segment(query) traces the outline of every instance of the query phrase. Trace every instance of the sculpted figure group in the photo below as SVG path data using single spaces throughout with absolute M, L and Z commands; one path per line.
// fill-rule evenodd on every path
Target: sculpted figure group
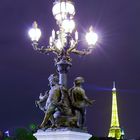
M 39 99 L 40 100 L 36 101 L 36 106 L 40 108 L 45 114 L 44 118 L 39 128 L 58 128 L 65 127 L 74 128 L 78 128 L 82 129 L 84 128 L 85 116 L 85 107 L 93 104 L 93 100 L 91 100 L 86 96 L 85 91 L 82 87 L 82 83 L 84 83 L 84 79 L 82 77 L 78 77 L 74 80 L 74 84 L 72 88 L 68 89 L 67 90 L 64 86 L 60 85 L 59 84 L 58 76 L 53 74 L 48 77 L 50 89 L 47 91 L 46 91 L 44 95 L 40 94 Z

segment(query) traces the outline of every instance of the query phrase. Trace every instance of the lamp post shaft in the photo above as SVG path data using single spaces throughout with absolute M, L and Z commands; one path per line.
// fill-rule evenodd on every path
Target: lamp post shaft
M 67 73 L 59 73 L 59 84 L 64 86 L 67 87 Z
M 59 72 L 59 84 L 65 87 L 67 87 L 67 75 L 68 71 L 72 65 L 71 63 L 66 60 L 62 60 L 64 59 L 60 60 L 60 61 L 56 63 L 58 74 Z

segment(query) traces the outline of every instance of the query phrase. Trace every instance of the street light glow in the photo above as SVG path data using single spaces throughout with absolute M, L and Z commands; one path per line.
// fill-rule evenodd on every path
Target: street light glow
M 89 29 L 89 31 L 86 35 L 86 40 L 89 46 L 90 45 L 95 45 L 98 40 L 98 36 L 94 31 L 93 33 L 93 28 L 92 25 Z
M 41 34 L 41 30 L 37 27 L 37 23 L 35 21 L 33 24 L 33 28 L 30 29 L 28 33 L 32 41 L 37 41 L 38 43 L 39 38 L 40 40 Z
M 62 42 L 59 40 L 57 40 L 56 45 L 57 49 L 62 50 L 63 48 Z
M 93 47 L 96 43 L 98 39 L 98 35 L 94 32 L 92 27 L 89 28 L 89 32 L 86 35 L 86 40 L 89 46 L 89 48 L 83 49 L 78 49 L 78 44 L 80 40 L 78 31 L 74 28 L 76 28 L 76 24 L 74 18 L 75 12 L 75 8 L 73 2 L 70 0 L 55 0 L 54 4 L 52 8 L 53 15 L 56 20 L 57 26 L 58 24 L 59 29 L 55 31 L 54 29 L 53 29 L 49 39 L 49 45 L 47 46 L 42 46 L 44 47 L 39 46 L 39 42 L 38 42 L 41 36 L 41 31 L 38 27 L 36 22 L 34 22 L 33 27 L 29 32 L 29 35 L 32 41 L 32 45 L 35 50 L 41 53 L 47 54 L 48 53 L 53 53 L 59 58 L 54 60 L 60 61 L 62 59 L 66 61 L 70 61 L 72 60 L 70 56 L 70 54 L 75 53 L 73 54 L 80 55 L 87 55 L 91 53 L 93 49 Z
M 58 20 L 58 21 L 63 19 L 67 19 L 67 15 L 69 14 L 70 15 L 74 15 L 75 13 L 75 8 L 72 2 L 68 1 L 64 2 L 55 2 L 53 8 L 52 9 L 53 15 L 54 15 L 56 20 Z
M 75 23 L 74 20 L 64 20 L 62 23 L 62 27 L 66 33 L 72 33 L 72 31 L 73 31 L 75 27 Z
M 76 31 L 75 34 L 75 40 L 78 41 L 78 31 Z

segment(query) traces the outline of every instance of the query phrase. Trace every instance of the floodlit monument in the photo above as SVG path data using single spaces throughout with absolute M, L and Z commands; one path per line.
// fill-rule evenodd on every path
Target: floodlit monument
M 59 28 L 58 30 L 52 30 L 52 33 L 49 39 L 49 45 L 40 47 L 38 42 L 41 36 L 41 31 L 38 27 L 37 22 L 33 22 L 33 28 L 29 30 L 29 35 L 32 41 L 32 45 L 34 50 L 44 54 L 53 53 L 56 55 L 55 61 L 55 65 L 57 69 L 58 74 L 50 74 L 48 79 L 50 88 L 44 94 L 40 94 L 39 98 L 36 102 L 36 106 L 40 108 L 44 113 L 44 118 L 37 131 L 34 135 L 39 140 L 87 140 L 92 136 L 87 132 L 85 125 L 85 108 L 93 103 L 93 100 L 89 99 L 86 95 L 85 91 L 82 86 L 84 82 L 84 78 L 80 76 L 75 78 L 73 82 L 74 83 L 73 87 L 69 88 L 67 86 L 67 74 L 72 65 L 71 53 L 78 55 L 82 55 L 81 56 L 90 54 L 95 46 L 98 39 L 97 34 L 93 30 L 92 25 L 89 29 L 85 37 L 89 46 L 85 49 L 81 50 L 78 49 L 79 37 L 78 32 L 75 28 L 76 24 L 74 20 L 75 10 L 74 3 L 69 0 L 55 0 L 52 10 L 53 15 Z
M 122 139 L 124 136 L 124 132 L 120 127 L 118 114 L 117 99 L 117 95 L 116 91 L 115 82 L 113 82 L 112 97 L 112 110 L 111 121 L 111 125 L 109 130 L 109 134 L 108 137 L 110 137 L 118 139 Z

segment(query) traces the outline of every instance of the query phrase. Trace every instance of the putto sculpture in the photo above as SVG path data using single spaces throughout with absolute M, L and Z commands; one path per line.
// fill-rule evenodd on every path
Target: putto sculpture
M 77 117 L 77 125 L 79 128 L 83 128 L 84 127 L 85 117 L 85 112 L 86 114 L 85 107 L 91 105 L 92 105 L 93 101 L 94 100 L 91 100 L 86 96 L 85 91 L 82 87 L 82 83 L 84 83 L 84 78 L 82 77 L 77 77 L 77 79 L 76 77 L 74 81 L 74 85 L 73 87 L 69 89 L 69 96 L 71 103 L 72 111 L 73 109 L 74 113 Z
M 77 128 L 84 129 L 85 111 L 85 107 L 93 104 L 93 100 L 88 99 L 88 98 L 85 93 L 85 91 L 82 87 L 82 82 L 83 84 L 84 80 L 82 77 L 79 77 L 75 78 L 73 87 L 69 89 L 67 89 L 62 85 L 60 85 L 58 79 L 57 75 L 51 74 L 49 78 L 48 77 L 50 89 L 47 91 L 46 91 L 44 95 L 40 94 L 39 99 L 36 103 L 37 107 L 39 107 L 45 114 L 43 121 L 39 127 L 40 128 L 46 129 L 49 128 L 60 128 L 64 127 L 71 128 Z M 45 105 L 43 107 L 42 105 L 45 101 Z

